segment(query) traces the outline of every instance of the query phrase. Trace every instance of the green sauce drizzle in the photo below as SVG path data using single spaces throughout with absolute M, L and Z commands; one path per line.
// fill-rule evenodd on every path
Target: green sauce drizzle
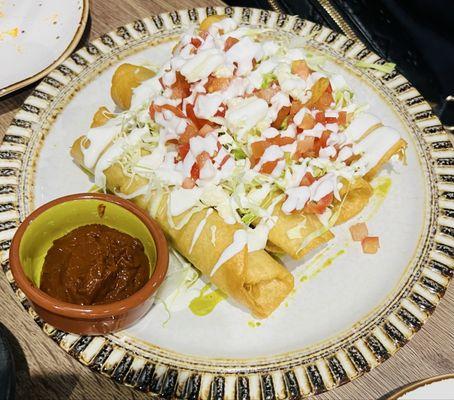
M 310 268 L 310 271 L 308 271 L 299 278 L 300 282 L 304 282 L 315 277 L 317 275 L 332 264 L 335 259 L 345 253 L 345 251 L 343 248 L 330 257 L 324 260 L 321 264 L 317 265 L 321 260 L 324 254 L 328 248 L 326 248 L 311 261 L 311 267 L 315 265 L 315 268 Z
M 227 297 L 219 288 L 211 292 L 207 293 L 211 285 L 207 283 L 201 290 L 198 296 L 190 301 L 189 308 L 193 314 L 199 316 L 203 316 L 207 315 L 212 312 L 217 305 L 223 300 L 227 298 Z

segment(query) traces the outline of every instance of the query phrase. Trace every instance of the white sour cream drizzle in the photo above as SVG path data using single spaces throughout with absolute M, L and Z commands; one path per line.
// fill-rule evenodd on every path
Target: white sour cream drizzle
M 85 148 L 82 144 L 81 148 L 84 158 L 84 166 L 89 169 L 93 169 L 102 153 L 106 148 L 114 139 L 117 136 L 121 133 L 122 125 L 122 116 L 110 120 L 104 125 L 90 129 L 86 134 L 86 139 L 88 139 L 90 144 L 88 148 Z
M 368 113 L 364 112 L 355 117 L 350 124 L 344 131 L 344 133 L 350 141 L 354 142 L 358 141 L 373 130 L 381 125 L 380 121 L 375 115 Z
M 232 243 L 224 249 L 216 263 L 210 273 L 210 277 L 212 277 L 222 265 L 237 254 L 241 252 L 245 247 L 248 243 L 248 238 L 247 231 L 243 229 L 235 231 Z
M 169 214 L 172 216 L 177 216 L 192 208 L 198 204 L 203 191 L 203 189 L 199 188 L 188 189 L 180 188 L 176 188 L 170 193 L 169 200 Z
M 203 229 L 206 224 L 208 217 L 213 213 L 213 209 L 209 208 L 205 216 L 199 223 L 194 233 L 189 251 L 189 254 L 191 254 L 194 247 Z
M 104 171 L 112 165 L 116 161 L 121 157 L 128 148 L 133 147 L 138 144 L 144 135 L 148 133 L 148 129 L 144 128 L 137 128 L 133 129 L 129 135 L 125 137 L 121 137 L 115 141 L 113 145 L 108 148 L 101 156 L 96 165 L 94 173 L 95 179 L 95 184 L 100 187 L 105 187 L 105 178 Z
M 216 235 L 217 227 L 214 225 L 210 227 L 211 235 L 211 242 L 214 248 L 216 245 Z
M 383 126 L 373 131 L 355 146 L 355 151 L 363 156 L 353 165 L 364 166 L 366 172 L 370 171 L 374 167 L 375 167 L 387 152 L 400 140 L 400 136 L 398 132 L 392 128 Z

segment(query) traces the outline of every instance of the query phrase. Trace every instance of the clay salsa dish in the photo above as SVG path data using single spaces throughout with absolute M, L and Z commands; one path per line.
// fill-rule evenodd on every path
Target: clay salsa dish
M 10 251 L 10 259 L 11 271 L 18 286 L 30 301 L 38 315 L 54 327 L 69 332 L 88 335 L 105 334 L 126 328 L 142 317 L 153 305 L 155 293 L 166 276 L 169 257 L 168 246 L 163 232 L 154 220 L 144 211 L 131 202 L 112 195 L 96 193 L 82 193 L 62 197 L 45 204 L 34 211 L 22 222 L 13 239 Z M 47 252 L 55 240 L 74 229 L 89 224 L 102 224 L 128 234 L 140 240 L 150 261 L 150 277 L 143 287 L 125 299 L 109 303 L 93 305 L 81 305 L 65 302 L 50 296 L 39 289 L 42 265 Z

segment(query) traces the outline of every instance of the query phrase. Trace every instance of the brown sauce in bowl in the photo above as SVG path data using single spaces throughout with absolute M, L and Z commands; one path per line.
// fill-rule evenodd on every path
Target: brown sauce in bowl
M 90 305 L 110 303 L 127 298 L 144 286 L 150 276 L 150 262 L 145 252 L 143 244 L 137 239 L 125 233 L 101 224 L 92 224 L 76 228 L 62 237 L 54 241 L 45 258 L 41 278 L 40 289 L 49 295 L 65 302 L 82 305 Z

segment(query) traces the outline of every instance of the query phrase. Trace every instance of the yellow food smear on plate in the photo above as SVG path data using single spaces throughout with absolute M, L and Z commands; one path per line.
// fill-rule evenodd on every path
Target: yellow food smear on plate
M 317 275 L 332 264 L 334 260 L 345 253 L 345 248 L 338 251 L 333 255 L 325 259 L 323 259 L 324 254 L 328 251 L 328 247 L 316 256 L 314 258 L 310 263 L 308 269 L 300 278 L 300 282 L 304 282 L 315 277 Z
M 341 251 L 340 249 L 337 253 L 325 260 L 320 269 L 318 272 L 330 266 L 336 258 L 345 253 L 345 251 L 343 248 Z
M 207 315 L 212 312 L 217 305 L 223 300 L 227 298 L 227 297 L 219 288 L 211 292 L 207 293 L 211 286 L 210 284 L 206 284 L 201 290 L 198 296 L 191 300 L 189 307 L 192 313 L 198 316 L 203 316 Z
M 261 322 L 255 321 L 248 321 L 248 326 L 251 328 L 255 328 L 261 326 Z
M 0 40 L 2 40 L 7 35 L 13 38 L 16 38 L 19 34 L 19 28 L 17 27 L 4 31 L 0 31 Z
M 373 203 L 372 208 L 369 214 L 365 219 L 368 220 L 375 215 L 383 203 L 388 194 L 392 184 L 392 179 L 388 176 L 379 177 L 375 180 L 375 184 L 373 187 L 373 198 L 372 196 Z

